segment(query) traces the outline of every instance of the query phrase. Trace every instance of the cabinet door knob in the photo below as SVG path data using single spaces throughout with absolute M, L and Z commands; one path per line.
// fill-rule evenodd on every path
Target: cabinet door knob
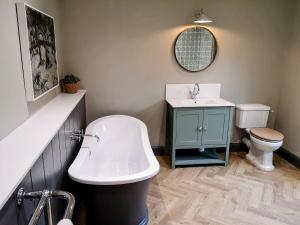
M 200 132 L 202 132 L 203 128 L 202 127 L 198 127 L 197 130 Z
M 202 129 L 205 131 L 207 131 L 207 127 L 206 126 Z

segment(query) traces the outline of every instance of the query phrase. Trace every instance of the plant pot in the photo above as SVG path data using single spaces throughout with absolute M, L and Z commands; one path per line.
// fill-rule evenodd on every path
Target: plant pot
M 64 92 L 69 93 L 77 93 L 77 92 L 79 89 L 79 82 L 75 83 L 65 83 L 63 84 Z

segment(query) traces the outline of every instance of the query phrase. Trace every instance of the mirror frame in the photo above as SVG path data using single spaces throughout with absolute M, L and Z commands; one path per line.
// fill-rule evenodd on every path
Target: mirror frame
M 208 28 L 201 26 L 194 26 L 185 29 L 178 34 L 175 40 L 174 45 L 174 54 L 176 61 L 180 66 L 180 67 L 184 69 L 185 71 L 194 73 L 199 72 L 200 72 L 206 69 L 210 66 L 212 65 L 212 64 L 215 60 L 217 55 L 218 49 L 218 44 L 216 39 L 214 35 Z M 176 56 L 176 44 L 179 38 L 182 34 L 183 33 L 188 30 L 194 28 L 201 28 L 206 30 L 212 35 L 215 46 L 214 53 L 213 51 L 214 56 L 211 62 L 204 68 L 200 70 L 194 71 L 188 70 L 187 68 L 183 67 L 179 61 Z

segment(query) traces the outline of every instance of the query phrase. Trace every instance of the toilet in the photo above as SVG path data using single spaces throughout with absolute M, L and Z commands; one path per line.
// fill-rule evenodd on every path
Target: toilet
M 249 134 L 250 138 L 244 137 L 242 141 L 250 148 L 249 152 L 246 156 L 247 160 L 259 169 L 265 171 L 270 171 L 274 170 L 273 161 L 273 152 L 281 147 L 283 143 L 284 136 L 279 132 L 273 129 L 267 128 L 267 123 L 270 110 L 270 107 L 265 105 L 259 104 L 240 104 L 236 106 L 236 126 L 245 130 Z

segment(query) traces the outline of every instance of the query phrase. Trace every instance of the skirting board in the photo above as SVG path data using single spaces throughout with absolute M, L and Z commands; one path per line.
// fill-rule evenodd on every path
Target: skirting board
M 244 144 L 240 143 L 231 143 L 230 148 L 230 152 L 247 152 L 248 150 L 248 149 Z M 155 155 L 160 156 L 165 155 L 169 155 L 168 150 L 169 149 L 167 149 L 163 146 L 153 146 L 152 148 Z
M 275 155 L 276 154 L 284 159 L 296 167 L 300 169 L 300 158 L 289 151 L 283 148 L 278 149 L 280 150 L 275 151 Z M 248 148 L 242 143 L 231 143 L 230 150 L 230 152 L 247 152 L 248 150 Z M 163 146 L 154 146 L 156 147 L 152 147 L 154 154 L 158 156 L 166 155 L 170 155 L 168 153 L 168 150 Z
M 289 151 L 283 148 L 278 149 L 280 150 L 275 151 L 275 153 L 290 163 L 296 167 L 300 169 L 300 157 L 299 157 L 295 155 Z
M 167 149 L 163 146 L 152 146 L 153 151 L 156 156 L 159 156 L 168 155 L 168 153 Z

